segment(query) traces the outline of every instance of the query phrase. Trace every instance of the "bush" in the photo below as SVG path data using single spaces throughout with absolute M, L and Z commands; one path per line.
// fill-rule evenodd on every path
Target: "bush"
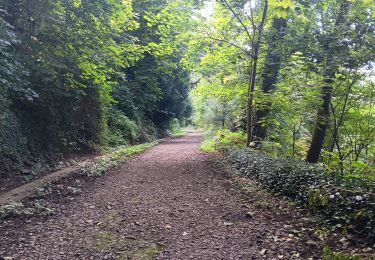
M 5 112 L 0 112 L 0 172 L 3 167 L 7 168 L 11 166 L 15 163 L 17 165 L 21 164 L 25 160 L 26 160 L 28 155 L 27 150 L 26 140 L 23 134 L 20 129 L 19 121 L 13 113 L 8 110 L 3 111 Z
M 208 131 L 204 134 L 202 143 L 200 147 L 201 150 L 208 152 L 222 151 L 226 151 L 230 149 L 244 147 L 246 143 L 246 135 L 242 132 L 232 132 L 226 129 L 221 129 L 216 132 L 212 131 Z
M 109 129 L 110 127 L 109 145 L 112 147 L 123 145 L 134 144 L 138 139 L 140 134 L 140 130 L 137 124 L 124 115 L 120 110 L 111 109 L 109 115 Z
M 244 147 L 246 143 L 246 135 L 242 132 L 233 132 L 229 130 L 225 129 L 220 129 L 216 134 L 217 145 L 216 145 L 218 150 L 223 151 L 233 148 L 237 148 Z
M 176 118 L 175 118 L 170 121 L 169 128 L 173 137 L 177 137 L 185 135 L 185 133 L 186 132 L 182 131 L 179 120 Z
M 319 215 L 324 219 L 326 223 L 345 232 L 349 232 L 359 234 L 367 238 L 373 242 L 375 238 L 375 200 L 374 191 L 375 185 L 373 181 L 363 180 L 330 173 L 322 167 L 318 165 L 309 164 L 305 162 L 290 159 L 276 158 L 269 157 L 259 152 L 249 149 L 244 150 L 237 150 L 228 152 L 226 158 L 234 167 L 240 173 L 256 180 L 265 188 L 271 192 L 288 197 L 292 199 L 312 212 Z
M 336 252 L 332 251 L 329 247 L 324 247 L 323 252 L 322 260 L 360 260 L 360 257 L 358 256 L 352 256 L 342 252 Z

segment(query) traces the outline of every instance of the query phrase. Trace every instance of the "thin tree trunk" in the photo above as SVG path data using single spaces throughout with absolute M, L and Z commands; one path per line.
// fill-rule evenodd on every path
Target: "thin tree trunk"
M 257 68 L 258 55 L 258 51 L 256 51 L 256 54 L 253 60 L 252 69 L 251 67 L 249 86 L 248 96 L 247 109 L 246 115 L 247 121 L 246 119 L 247 141 L 247 146 L 249 146 L 252 140 L 252 131 L 253 125 L 252 121 L 253 117 L 253 97 L 255 85 L 256 76 Z
M 347 111 L 347 106 L 350 94 L 351 94 L 353 85 L 357 82 L 357 80 L 353 80 L 353 81 L 349 86 L 346 93 L 345 94 L 344 103 L 338 120 L 334 119 L 334 126 L 333 135 L 332 137 L 333 141 L 332 143 L 329 151 L 332 152 L 333 152 L 336 141 L 338 144 L 339 130 L 342 125 L 344 121 L 344 117 Z M 332 109 L 332 114 L 335 115 L 335 112 L 331 103 L 330 105 Z M 360 79 L 359 77 L 358 80 Z

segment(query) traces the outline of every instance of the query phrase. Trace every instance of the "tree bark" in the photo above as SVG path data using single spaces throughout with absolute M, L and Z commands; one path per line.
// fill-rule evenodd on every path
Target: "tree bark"
M 267 15 L 268 9 L 268 0 L 266 0 L 263 10 L 261 23 L 259 24 L 258 31 L 258 36 L 256 40 L 253 45 L 253 55 L 252 66 L 250 71 L 250 75 L 248 95 L 247 109 L 246 118 L 246 122 L 247 140 L 246 145 L 249 146 L 253 139 L 253 108 L 254 90 L 256 81 L 256 77 L 258 61 L 260 45 L 264 26 Z
M 287 25 L 287 22 L 285 18 L 274 18 L 272 24 L 272 30 L 271 35 L 268 39 L 268 46 L 266 54 L 265 63 L 265 67 L 262 76 L 263 80 L 261 90 L 264 94 L 268 94 L 275 89 L 275 86 L 280 69 L 281 55 L 277 48 L 279 40 L 283 39 L 285 33 L 285 29 Z M 261 108 L 256 111 L 256 121 L 254 125 L 254 140 L 258 142 L 266 138 L 266 131 L 267 125 L 262 122 L 266 119 L 270 112 L 271 102 L 267 101 Z
M 247 140 L 246 145 L 249 146 L 252 141 L 252 137 L 253 125 L 252 121 L 253 119 L 253 94 L 255 86 L 256 75 L 257 69 L 258 55 L 258 51 L 257 49 L 255 57 L 253 59 L 250 75 L 249 85 L 248 98 L 246 116 L 246 122 Z
M 336 70 L 336 66 L 331 59 L 325 70 L 324 80 L 324 84 L 321 90 L 321 96 L 323 101 L 321 106 L 318 111 L 317 115 L 317 119 L 313 134 L 312 139 L 306 160 L 311 163 L 315 163 L 318 162 L 326 133 L 329 121 L 329 115 L 330 103 L 333 89 L 332 85 Z
M 329 42 L 325 50 L 328 53 L 327 58 L 327 63 L 324 70 L 323 77 L 324 75 L 323 85 L 321 89 L 321 97 L 323 102 L 317 113 L 317 119 L 316 124 L 314 129 L 310 146 L 307 154 L 306 161 L 310 163 L 317 163 L 319 159 L 323 145 L 329 121 L 329 113 L 332 93 L 333 87 L 334 78 L 339 66 L 338 62 L 337 57 L 340 53 L 339 47 L 339 37 L 337 36 L 339 31 L 345 29 L 340 27 L 345 23 L 345 19 L 349 9 L 349 4 L 348 0 L 343 0 L 340 5 L 339 11 L 336 19 L 335 26 L 332 33 L 330 38 L 333 39 L 333 42 Z

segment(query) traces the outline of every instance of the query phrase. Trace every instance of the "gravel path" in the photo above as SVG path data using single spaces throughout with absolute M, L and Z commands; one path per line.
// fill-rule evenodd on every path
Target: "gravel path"
M 163 143 L 139 155 L 83 188 L 82 193 L 73 201 L 63 205 L 57 205 L 57 213 L 51 217 L 9 225 L 0 224 L 0 256 L 17 259 L 210 259 L 305 259 L 316 256 L 321 252 L 321 245 L 311 240 L 310 234 L 302 228 L 298 214 L 285 210 L 286 206 L 253 186 L 249 186 L 249 192 L 246 196 L 233 186 L 231 178 L 213 162 L 221 157 L 198 151 L 201 134 L 193 131 L 186 136 Z M 272 204 L 263 203 L 266 200 Z

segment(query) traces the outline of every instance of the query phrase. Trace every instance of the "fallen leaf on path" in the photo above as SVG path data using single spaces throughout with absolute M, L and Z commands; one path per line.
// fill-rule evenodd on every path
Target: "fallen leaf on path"
M 249 211 L 245 213 L 247 214 L 245 215 L 249 218 L 252 218 L 254 214 L 253 212 Z

